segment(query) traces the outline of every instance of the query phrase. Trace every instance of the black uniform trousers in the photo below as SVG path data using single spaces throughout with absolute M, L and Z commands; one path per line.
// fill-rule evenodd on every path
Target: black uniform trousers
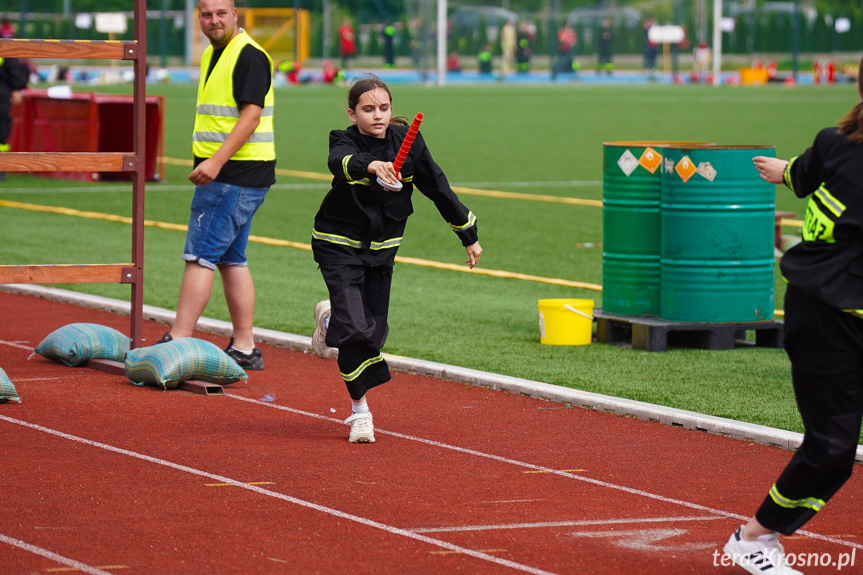
M 352 399 L 357 400 L 362 398 L 368 390 L 391 379 L 389 368 L 380 351 L 386 340 L 388 333 L 387 322 L 393 266 L 344 265 L 322 264 L 320 269 L 329 291 L 331 314 L 326 336 L 326 346 L 338 348 L 338 363 L 340 371 Z
M 789 536 L 806 523 L 840 488 L 852 474 L 863 418 L 863 319 L 828 306 L 808 296 L 792 285 L 788 285 L 785 301 L 785 327 L 784 344 L 792 365 L 792 379 L 797 403 L 805 428 L 803 442 L 772 488 L 756 513 L 756 518 L 763 526 Z

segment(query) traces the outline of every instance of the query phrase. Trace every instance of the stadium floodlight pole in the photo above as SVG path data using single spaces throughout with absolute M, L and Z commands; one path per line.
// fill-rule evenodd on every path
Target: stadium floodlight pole
M 446 75 L 447 69 L 446 65 L 447 59 L 447 0 L 437 0 L 437 82 L 439 86 L 443 86 L 446 82 Z
M 714 0 L 714 9 L 713 18 L 714 22 L 713 35 L 713 85 L 717 86 L 721 85 L 721 70 L 722 48 L 722 32 L 721 28 L 722 12 L 722 0 Z

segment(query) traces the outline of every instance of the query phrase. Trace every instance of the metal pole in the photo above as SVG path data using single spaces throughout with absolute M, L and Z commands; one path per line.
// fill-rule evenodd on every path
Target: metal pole
M 799 64 L 800 38 L 800 24 L 799 20 L 800 14 L 800 0 L 795 0 L 794 4 L 793 21 L 793 48 L 792 52 L 793 72 L 793 78 L 796 84 L 798 78 Z
M 330 56 L 330 42 L 331 22 L 330 5 L 329 0 L 323 0 L 322 10 L 323 12 L 323 32 L 322 59 L 328 59 Z
M 447 60 L 447 0 L 437 0 L 437 69 L 438 85 L 442 86 L 446 84 Z
M 194 0 L 186 0 L 185 5 L 186 27 L 186 33 L 185 64 L 190 66 L 193 62 L 194 40 L 194 35 L 197 29 L 197 24 L 195 21 L 195 7 Z
M 561 56 L 556 57 L 556 35 L 555 31 L 557 11 L 557 0 L 552 0 L 549 12 L 548 29 L 549 53 L 549 62 L 551 77 L 552 80 L 556 79 L 557 73 L 560 66 L 560 60 Z
M 294 0 L 293 4 L 294 18 L 294 61 L 300 63 L 301 58 L 300 57 L 300 4 L 299 0 Z
M 722 18 L 722 0 L 714 0 L 713 21 L 713 85 L 717 86 L 721 85 L 721 78 L 722 40 L 721 22 Z
M 166 21 L 167 15 L 167 0 L 161 0 L 160 29 L 160 66 L 164 69 L 167 65 L 167 25 Z
M 147 39 L 146 0 L 135 0 L 134 6 L 135 20 L 135 36 L 138 52 L 134 63 L 133 128 L 133 143 L 136 165 L 133 175 L 132 195 L 133 203 L 132 236 L 132 258 L 134 279 L 131 283 L 130 320 L 130 345 L 132 349 L 143 346 L 144 233 L 145 204 L 146 150 L 146 69 Z

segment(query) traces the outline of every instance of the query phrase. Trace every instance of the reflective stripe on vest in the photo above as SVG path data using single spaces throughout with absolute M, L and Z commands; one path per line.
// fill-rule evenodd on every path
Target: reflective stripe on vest
M 813 241 L 818 240 L 830 243 L 835 243 L 834 233 L 835 220 L 842 216 L 846 207 L 833 196 L 829 192 L 823 185 L 811 196 L 807 205 L 802 234 L 804 241 Z
M 205 158 L 211 157 L 225 141 L 240 117 L 239 107 L 233 96 L 233 72 L 240 53 L 245 46 L 250 44 L 263 52 L 269 61 L 271 74 L 273 64 L 271 56 L 244 32 L 241 32 L 228 43 L 208 79 L 207 75 L 213 52 L 212 45 L 206 49 L 201 60 L 201 76 L 198 89 L 195 123 L 193 137 L 193 152 L 196 157 Z M 272 82 L 266 95 L 259 124 L 249 139 L 231 158 L 232 160 L 251 161 L 270 161 L 275 159 L 275 152 L 273 127 L 274 94 Z

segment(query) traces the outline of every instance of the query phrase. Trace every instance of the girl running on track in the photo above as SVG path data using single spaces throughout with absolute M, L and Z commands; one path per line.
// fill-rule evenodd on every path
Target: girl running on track
M 333 177 L 331 190 L 325 197 L 315 219 L 311 246 L 328 290 L 330 298 L 317 303 L 314 312 L 316 327 L 312 341 L 314 353 L 322 358 L 332 357 L 333 349 L 338 349 L 338 365 L 352 401 L 352 415 L 344 422 L 351 426 L 349 441 L 353 443 L 375 442 L 372 415 L 366 401 L 366 391 L 390 380 L 390 372 L 381 352 L 388 333 L 387 317 L 394 260 L 404 232 L 407 218 L 413 212 L 411 197 L 414 187 L 431 200 L 465 247 L 470 268 L 475 266 L 482 252 L 477 233 L 476 217 L 461 203 L 418 132 L 399 174 L 395 172 L 393 163 L 408 130 L 406 117 L 392 117 L 392 96 L 385 82 L 370 74 L 355 80 L 348 91 L 348 115 L 353 124 L 345 130 L 330 131 L 328 165 Z M 389 184 L 403 183 L 400 192 L 388 191 L 376 179 Z
M 753 161 L 764 180 L 789 187 L 799 198 L 810 196 L 803 225 L 803 241 L 791 248 L 781 259 L 781 271 L 786 281 L 784 343 L 792 368 L 792 383 L 805 430 L 803 442 L 773 486 L 751 520 L 732 534 L 723 551 L 738 565 L 758 575 L 787 575 L 801 573 L 788 566 L 778 534 L 791 535 L 815 515 L 851 476 L 863 420 L 863 170 L 863 100 L 840 120 L 839 125 L 819 131 L 811 148 L 788 161 L 758 156 Z M 863 74 L 858 74 L 858 95 L 863 99 Z

